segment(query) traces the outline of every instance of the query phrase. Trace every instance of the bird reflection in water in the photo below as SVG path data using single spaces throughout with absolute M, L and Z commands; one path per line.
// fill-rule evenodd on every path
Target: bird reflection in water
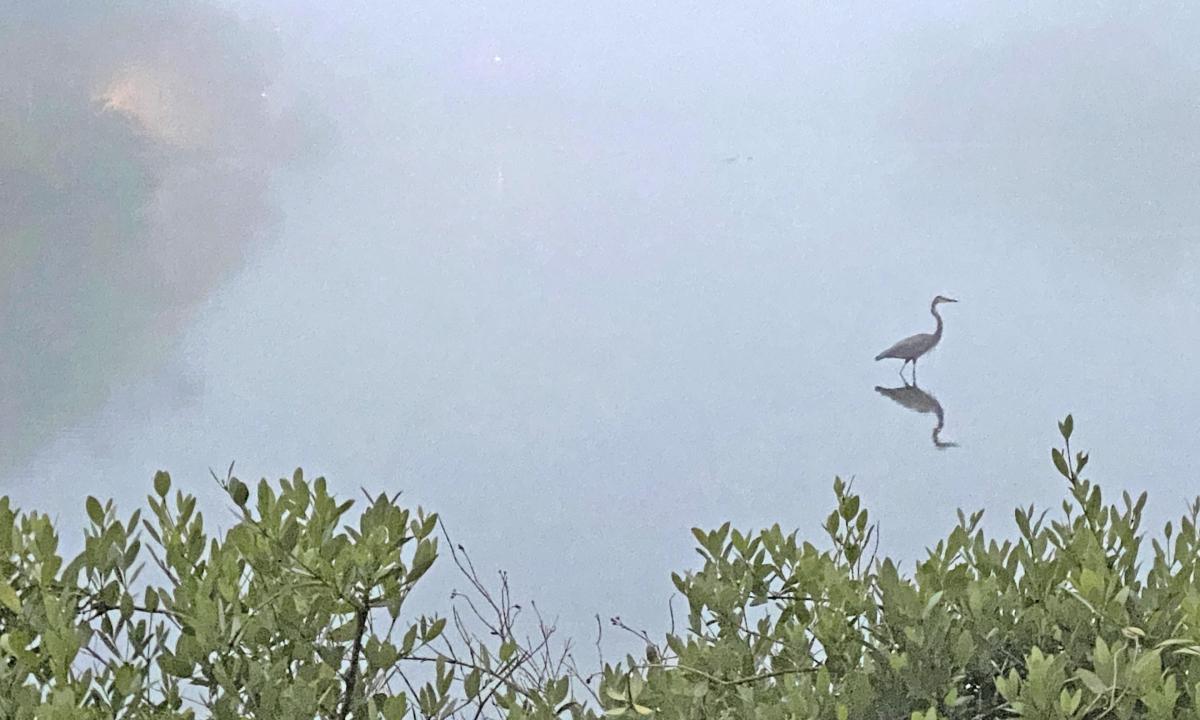
M 882 395 L 911 410 L 920 413 L 934 413 L 937 419 L 937 423 L 932 432 L 932 439 L 934 446 L 940 450 L 951 447 L 957 447 L 957 443 L 942 441 L 939 436 L 944 426 L 944 411 L 941 405 L 933 395 L 921 389 L 914 384 L 909 384 L 906 379 L 903 387 L 889 388 L 876 386 L 875 390 Z

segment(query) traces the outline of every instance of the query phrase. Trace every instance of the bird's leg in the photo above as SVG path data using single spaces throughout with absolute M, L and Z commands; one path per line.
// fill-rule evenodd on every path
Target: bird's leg
M 907 359 L 905 359 L 899 371 L 899 375 L 906 385 L 908 384 L 907 379 L 904 374 L 904 370 L 910 361 Z
M 916 359 L 912 359 L 912 375 L 913 385 L 917 387 L 917 380 L 916 371 L 917 363 Z

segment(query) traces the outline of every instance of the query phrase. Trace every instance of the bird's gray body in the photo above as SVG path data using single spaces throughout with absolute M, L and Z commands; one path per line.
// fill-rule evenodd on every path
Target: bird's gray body
M 943 321 L 937 309 L 938 304 L 958 301 L 939 295 L 931 302 L 930 311 L 937 321 L 935 332 L 916 334 L 901 340 L 879 354 L 875 358 L 876 362 L 883 359 L 900 359 L 905 360 L 901 367 L 901 375 L 903 378 L 903 369 L 909 362 L 913 363 L 913 375 L 915 384 L 915 371 L 917 359 L 930 351 L 939 343 L 943 333 Z
M 939 342 L 941 336 L 922 332 L 899 341 L 875 357 L 876 361 L 884 359 L 895 359 L 914 360 L 925 354 Z

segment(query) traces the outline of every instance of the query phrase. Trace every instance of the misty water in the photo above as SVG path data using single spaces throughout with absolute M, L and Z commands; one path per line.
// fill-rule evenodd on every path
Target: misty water
M 1110 492 L 1148 490 L 1154 526 L 1182 510 L 1197 484 L 1200 227 L 1200 55 L 1196 13 L 1066 8 L 1048 11 L 876 8 L 803 9 L 783 2 L 757 12 L 638 3 L 587 11 L 548 4 L 342 8 L 328 3 L 234 3 L 240 22 L 276 38 L 282 60 L 276 69 L 332 128 L 309 163 L 276 170 L 266 197 L 274 220 L 253 225 L 237 256 L 147 357 L 74 377 L 80 393 L 101 393 L 102 403 L 26 411 L 39 443 L 6 472 L 4 493 L 74 522 L 89 492 L 135 506 L 160 467 L 205 500 L 212 520 L 228 522 L 209 468 L 251 479 L 286 476 L 298 465 L 347 494 L 402 490 L 407 501 L 436 510 L 482 569 L 508 569 L 517 599 L 534 600 L 570 634 L 590 643 L 595 614 L 665 631 L 671 571 L 695 566 L 690 527 L 782 525 L 818 539 L 835 475 L 851 478 L 881 529 L 881 551 L 910 562 L 954 524 L 954 508 L 986 509 L 989 529 L 1008 533 L 1014 505 L 1057 506 L 1065 491 L 1049 460 L 1059 418 L 1075 413 L 1075 446 L 1092 452 L 1089 474 Z M 935 328 L 928 304 L 947 294 L 943 342 L 918 365 L 919 392 L 903 387 L 896 362 L 871 359 L 901 337 Z M 430 579 L 429 598 L 459 584 L 448 565 Z

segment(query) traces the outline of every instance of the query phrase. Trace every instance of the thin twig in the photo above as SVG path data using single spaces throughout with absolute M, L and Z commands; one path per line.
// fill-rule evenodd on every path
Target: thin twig
M 358 678 L 359 662 L 359 657 L 362 650 L 363 642 L 369 610 L 369 606 L 365 602 L 358 610 L 356 614 L 356 635 L 351 649 L 350 662 L 345 675 L 345 693 L 342 705 L 338 715 L 338 720 L 344 720 L 348 718 Z

